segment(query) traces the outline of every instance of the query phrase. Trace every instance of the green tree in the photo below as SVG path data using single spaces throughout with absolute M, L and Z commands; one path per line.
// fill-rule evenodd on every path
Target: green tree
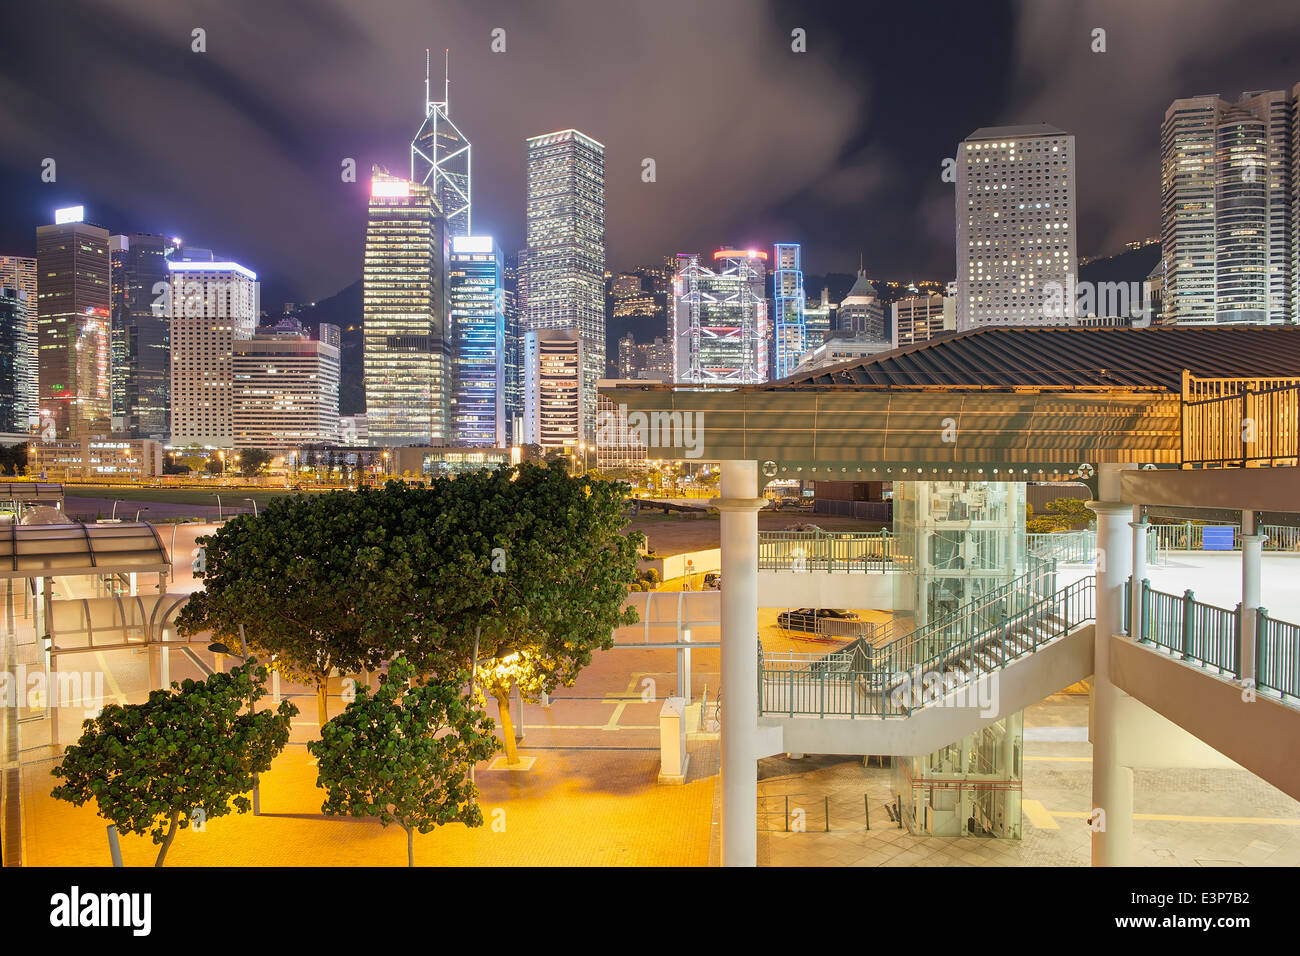
M 0 445 L 0 474 L 16 476 L 23 475 L 28 464 L 28 446 L 25 441 L 10 445 Z
M 405 659 L 395 660 L 374 694 L 363 685 L 343 712 L 323 726 L 321 739 L 307 744 L 318 763 L 318 785 L 328 794 L 321 808 L 325 814 L 378 819 L 385 828 L 395 822 L 407 833 L 408 866 L 414 866 L 414 833 L 429 833 L 438 826 L 458 822 L 474 828 L 483 824 L 483 815 L 477 803 L 478 790 L 467 778 L 473 765 L 492 756 L 499 745 L 493 735 L 493 722 L 459 692 L 466 675 L 456 675 L 447 680 L 411 685 L 416 670 Z
M 1086 508 L 1084 500 L 1073 498 L 1059 498 L 1046 503 L 1043 513 L 1034 515 L 1031 507 L 1027 507 L 1026 531 L 1030 533 L 1047 533 L 1074 530 L 1085 530 L 1090 527 L 1095 514 Z
M 160 849 L 154 866 L 161 867 L 178 829 L 185 829 L 196 817 L 204 821 L 251 808 L 246 794 L 288 742 L 291 718 L 299 712 L 293 704 L 283 701 L 276 710 L 255 711 L 255 702 L 265 695 L 266 669 L 252 660 L 225 673 L 214 673 L 204 681 L 187 680 L 166 690 L 152 691 L 144 703 L 106 706 L 99 716 L 85 722 L 79 742 L 69 747 L 52 775 L 66 781 L 53 789 L 52 796 L 79 806 L 94 799 L 100 816 L 111 821 L 120 833 L 149 834 Z
M 248 649 L 264 658 L 274 657 L 283 674 L 316 686 L 319 724 L 328 721 L 327 681 L 332 672 L 351 673 L 377 668 L 395 655 L 395 647 L 380 628 L 388 613 L 375 604 L 392 598 L 393 591 L 382 586 L 385 562 L 395 557 L 386 549 L 381 490 L 273 497 L 257 516 L 243 515 L 229 521 L 197 542 L 204 550 L 203 589 L 192 596 L 176 620 L 181 634 L 193 635 L 205 630 L 234 647 L 242 623 Z
M 470 474 L 434 483 L 430 490 L 441 496 L 435 516 L 455 516 L 456 534 L 435 542 L 425 581 L 432 592 L 450 594 L 457 605 L 440 613 L 441 638 L 428 646 L 412 641 L 431 670 L 445 672 L 474 666 L 485 690 L 497 700 L 508 763 L 519 761 L 508 704 L 512 685 L 526 698 L 572 684 L 595 650 L 613 646 L 613 628 L 636 622 L 636 612 L 625 606 L 629 590 L 637 584 L 636 562 L 641 533 L 624 534 L 626 485 L 569 474 L 563 462 L 545 466 L 526 463 L 516 468 Z
M 244 477 L 253 477 L 265 473 L 273 459 L 271 453 L 265 449 L 255 448 L 248 448 L 240 451 L 239 470 Z

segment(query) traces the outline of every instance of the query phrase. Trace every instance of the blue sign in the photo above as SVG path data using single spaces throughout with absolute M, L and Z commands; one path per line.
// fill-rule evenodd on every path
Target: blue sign
M 1233 551 L 1233 538 L 1235 529 L 1231 526 L 1207 526 L 1202 529 L 1203 550 L 1210 551 Z

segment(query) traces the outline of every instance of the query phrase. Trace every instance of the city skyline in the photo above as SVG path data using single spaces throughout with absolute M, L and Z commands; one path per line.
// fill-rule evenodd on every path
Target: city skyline
M 580 128 L 609 146 L 609 265 L 617 272 L 684 248 L 800 242 L 807 272 L 850 272 L 862 252 L 873 275 L 950 277 L 951 185 L 941 179 L 941 163 L 974 128 L 1042 120 L 1072 132 L 1078 141 L 1080 256 L 1102 254 L 1159 231 L 1159 120 L 1171 100 L 1201 92 L 1284 88 L 1296 80 L 1285 4 L 1259 4 L 1250 18 L 1188 14 L 1166 23 L 1167 4 L 1151 3 L 1134 12 L 1112 3 L 1077 4 L 1062 20 L 1012 3 L 950 14 L 952 30 L 925 33 L 933 69 L 920 81 L 887 42 L 863 50 L 860 39 L 924 30 L 919 14 L 876 14 L 831 5 L 812 12 L 763 7 L 742 18 L 726 3 L 711 4 L 697 30 L 677 31 L 674 5 L 614 10 L 606 24 L 588 22 L 581 3 L 538 12 L 507 4 L 489 12 L 454 4 L 433 24 L 413 4 L 384 3 L 360 24 L 348 9 L 313 21 L 313 44 L 294 46 L 301 83 L 262 82 L 273 65 L 242 44 L 227 43 L 238 26 L 216 11 L 207 26 L 206 53 L 191 52 L 190 29 L 147 2 L 125 10 L 90 10 L 74 24 L 45 32 L 40 9 L 16 11 L 8 61 L 34 81 L 7 101 L 15 135 L 0 148 L 0 197 L 13 213 L 0 232 L 6 254 L 29 256 L 32 230 L 57 206 L 83 203 L 114 231 L 192 235 L 257 265 L 270 301 L 319 301 L 359 278 L 366 172 L 374 162 L 405 169 L 412 135 L 421 117 L 426 48 L 449 51 L 451 116 L 474 145 L 475 231 L 496 236 L 504 251 L 523 247 L 523 139 L 552 129 Z M 747 85 L 752 112 L 739 114 L 739 134 L 716 138 L 725 108 L 698 97 L 674 116 L 674 137 L 654 136 L 645 120 L 686 90 L 707 88 L 706 72 L 693 64 L 706 43 L 731 84 Z M 45 36 L 100 59 L 123 122 L 107 124 L 97 89 L 69 88 L 49 72 Z M 160 151 L 143 151 L 154 112 L 195 102 L 211 107 L 186 119 Z M 773 138 L 766 127 L 772 111 L 800 116 L 792 137 Z M 89 167 L 67 136 L 95 138 L 97 163 Z M 260 14 L 259 31 L 270 37 L 293 27 L 277 15 Z M 1104 54 L 1089 50 L 1088 33 L 1101 24 L 1112 38 Z M 697 222 L 674 223 L 672 208 L 704 208 Z M 45 158 L 59 160 L 56 183 L 39 180 Z M 340 162 L 355 159 L 357 182 L 340 182 Z M 791 29 L 806 30 L 807 53 L 792 52 Z M 149 84 L 141 62 L 168 74 L 168 84 Z M 492 53 L 492 29 L 505 29 L 505 52 Z M 1195 62 L 1187 51 L 1212 38 L 1213 49 Z M 655 159 L 655 182 L 641 181 L 645 158 Z M 1160 82 L 1135 82 L 1155 63 Z M 122 51 L 109 57 L 105 46 L 121 34 Z M 580 77 L 604 75 L 599 93 Z M 14 43 L 26 24 L 35 42 Z M 602 33 L 637 41 L 598 42 Z

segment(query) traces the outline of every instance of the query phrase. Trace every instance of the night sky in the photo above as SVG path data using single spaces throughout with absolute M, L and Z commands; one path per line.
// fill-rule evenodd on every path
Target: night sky
M 1112 2 L 778 3 L 755 0 L 428 0 L 10 1 L 0 36 L 0 253 L 32 255 L 35 229 L 61 205 L 85 204 L 88 218 L 116 232 L 159 232 L 232 256 L 260 273 L 264 304 L 325 298 L 360 277 L 368 171 L 376 161 L 399 173 L 408 168 L 408 144 L 422 118 L 424 49 L 433 47 L 437 85 L 443 47 L 451 49 L 451 116 L 473 143 L 475 232 L 494 234 L 508 252 L 523 242 L 524 138 L 576 126 L 606 146 L 608 266 L 623 269 L 678 251 L 799 241 L 808 272 L 853 271 L 861 252 L 872 277 L 949 279 L 953 271 L 953 185 L 941 181 L 941 165 L 960 139 L 979 126 L 1047 121 L 1077 135 L 1081 256 L 1104 254 L 1159 230 L 1159 122 L 1174 97 L 1288 87 L 1300 81 L 1300 5 L 1294 0 L 1116 0 Z M 340 182 L 343 158 L 357 160 L 358 183 Z M 807 53 L 791 52 L 791 29 L 806 30 Z M 57 183 L 41 183 L 41 162 L 57 161 Z M 206 29 L 207 52 L 191 52 L 193 28 Z M 656 160 L 657 182 L 641 182 L 642 159 Z M 1095 27 L 1106 29 L 1106 53 L 1090 51 Z M 489 50 L 496 27 L 506 30 L 506 53 Z

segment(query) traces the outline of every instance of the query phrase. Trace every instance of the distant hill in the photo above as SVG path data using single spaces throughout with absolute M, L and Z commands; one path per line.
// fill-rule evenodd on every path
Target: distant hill
M 1161 247 L 1158 242 L 1133 250 L 1127 250 L 1116 255 L 1092 260 L 1079 268 L 1079 281 L 1094 283 L 1110 282 L 1141 283 L 1161 259 Z
M 366 409 L 363 374 L 362 303 L 362 280 L 359 279 L 333 296 L 301 309 L 298 314 L 299 320 L 315 332 L 321 323 L 334 324 L 341 328 L 340 414 L 347 415 L 364 413 Z

